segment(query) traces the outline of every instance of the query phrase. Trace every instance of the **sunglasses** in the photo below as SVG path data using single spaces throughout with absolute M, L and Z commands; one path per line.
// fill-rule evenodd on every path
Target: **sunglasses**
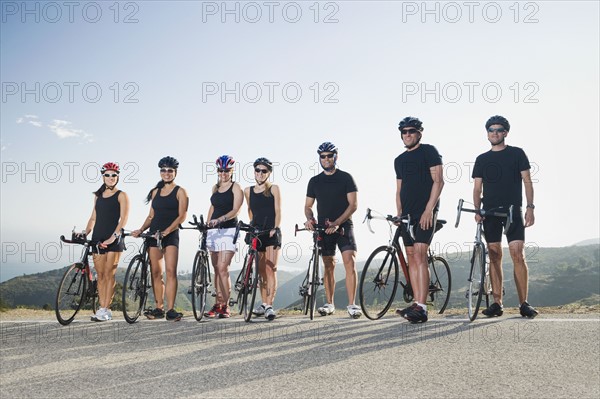
M 161 168 L 160 171 L 162 173 L 174 173 L 175 169 L 170 168 L 166 169 L 168 168 Z
M 229 173 L 231 170 L 231 168 L 223 169 L 219 168 L 217 169 L 218 173 Z
M 419 132 L 419 130 L 414 128 L 410 128 L 412 129 L 405 130 L 401 130 L 401 135 L 412 134 L 410 135 L 415 134 Z
M 109 177 L 113 177 L 113 178 L 118 176 L 118 174 L 103 174 L 103 176 L 108 178 Z
M 496 129 L 492 128 L 488 128 L 488 133 L 505 133 L 506 131 L 506 129 L 502 128 L 498 128 Z
M 326 159 L 326 158 L 330 159 L 334 157 L 335 154 L 331 153 L 329 154 L 320 154 L 320 158 L 322 159 Z
M 269 171 L 267 169 L 255 168 L 255 173 L 267 174 Z

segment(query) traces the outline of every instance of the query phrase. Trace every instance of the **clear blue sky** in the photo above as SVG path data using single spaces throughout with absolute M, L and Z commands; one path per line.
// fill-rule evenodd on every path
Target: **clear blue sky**
M 281 264 L 304 268 L 293 260 L 299 251 L 308 252 L 309 236 L 293 237 L 293 225 L 302 221 L 307 180 L 318 171 L 316 149 L 322 141 L 334 141 L 340 149 L 339 167 L 353 174 L 359 188 L 359 209 L 355 215 L 359 259 L 365 259 L 377 245 L 387 242 L 386 226 L 378 225 L 374 236 L 361 223 L 367 206 L 385 213 L 394 213 L 395 176 L 392 161 L 403 149 L 396 123 L 408 114 L 424 120 L 423 142 L 435 145 L 443 156 L 447 179 L 439 217 L 453 221 L 458 198 L 471 199 L 470 167 L 477 155 L 489 149 L 483 123 L 493 114 L 506 115 L 512 126 L 507 143 L 524 148 L 534 166 L 536 223 L 526 234 L 529 247 L 563 246 L 598 236 L 599 80 L 599 7 L 597 2 L 483 2 L 470 9 L 461 3 L 417 2 L 279 2 L 271 7 L 261 3 L 217 2 L 82 2 L 70 9 L 61 2 L 3 2 L 0 41 L 2 190 L 1 195 L 2 266 L 22 264 L 22 272 L 60 267 L 71 255 L 57 253 L 57 236 L 85 227 L 100 180 L 94 165 L 114 160 L 124 166 L 120 187 L 129 194 L 132 208 L 127 228 L 138 228 L 149 210 L 142 199 L 159 178 L 156 162 L 164 155 L 175 156 L 182 163 L 177 180 L 190 194 L 190 214 L 207 214 L 211 186 L 217 180 L 212 164 L 219 154 L 231 154 L 238 162 L 237 179 L 244 186 L 251 185 L 249 163 L 263 155 L 278 163 L 273 176 L 283 195 L 283 232 L 288 251 Z M 435 237 L 441 250 L 468 249 L 476 226 L 465 218 L 458 230 L 449 225 Z M 183 232 L 179 270 L 189 270 L 196 243 L 195 233 Z M 240 217 L 247 221 L 245 204 Z

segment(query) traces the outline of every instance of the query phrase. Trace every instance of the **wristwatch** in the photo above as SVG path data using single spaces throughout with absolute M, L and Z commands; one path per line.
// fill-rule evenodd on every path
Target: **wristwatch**
M 535 205 L 533 204 L 527 204 L 526 208 L 528 208 L 535 209 Z

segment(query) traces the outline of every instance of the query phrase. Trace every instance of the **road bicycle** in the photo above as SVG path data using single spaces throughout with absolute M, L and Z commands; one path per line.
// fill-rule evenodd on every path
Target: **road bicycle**
M 91 309 L 95 315 L 97 310 L 98 302 L 97 279 L 90 265 L 89 257 L 92 256 L 92 249 L 97 247 L 100 242 L 96 241 L 87 240 L 85 235 L 79 235 L 73 230 L 71 239 L 69 240 L 62 235 L 60 239 L 63 243 L 83 245 L 82 255 L 80 261 L 71 265 L 65 273 L 59 285 L 55 301 L 55 312 L 58 322 L 62 325 L 68 325 L 73 321 L 76 315 L 82 308 Z
M 191 285 L 188 291 L 191 296 L 192 307 L 194 316 L 197 321 L 201 321 L 204 315 L 207 301 L 208 293 L 212 284 L 210 271 L 209 256 L 206 244 L 207 236 L 207 232 L 210 228 L 204 222 L 203 216 L 200 214 L 200 222 L 194 214 L 193 217 L 193 222 L 188 222 L 192 227 L 184 227 L 180 225 L 179 229 L 192 229 L 200 232 L 198 249 L 194 258 L 192 272 Z
M 504 230 L 504 235 L 508 232 L 512 222 L 513 206 L 507 208 L 499 207 L 488 210 L 480 209 L 468 209 L 463 207 L 464 200 L 460 198 L 457 208 L 457 216 L 455 228 L 459 227 L 460 217 L 462 212 L 466 212 L 479 214 L 482 218 L 477 224 L 474 246 L 470 261 L 470 269 L 468 277 L 468 284 L 465 296 L 467 300 L 468 316 L 471 321 L 475 320 L 477 316 L 483 296 L 485 295 L 486 307 L 489 307 L 489 299 L 492 294 L 492 286 L 489 274 L 489 262 L 487 262 L 487 257 L 488 253 L 486 245 L 482 239 L 483 227 L 483 219 L 486 216 L 493 216 L 506 218 Z
M 299 293 L 303 300 L 302 310 L 304 315 L 309 315 L 311 321 L 314 319 L 314 315 L 316 308 L 316 297 L 320 285 L 323 285 L 323 273 L 321 269 L 320 259 L 321 255 L 321 243 L 327 227 L 319 224 L 313 225 L 313 230 L 302 228 L 298 228 L 298 223 L 295 226 L 295 237 L 299 231 L 311 231 L 313 242 L 311 259 L 310 259 L 306 275 L 299 289 Z M 344 229 L 340 228 L 334 234 L 344 235 Z
M 260 281 L 258 272 L 259 266 L 259 254 L 257 249 L 260 235 L 270 232 L 271 229 L 262 230 L 257 227 L 239 221 L 237 225 L 233 243 L 236 243 L 240 231 L 246 231 L 249 235 L 248 251 L 244 260 L 243 267 L 238 276 L 234 285 L 234 289 L 237 294 L 236 299 L 230 298 L 229 306 L 237 305 L 241 315 L 243 312 L 245 322 L 250 322 L 253 312 L 256 295 Z
M 412 302 L 414 298 L 413 290 L 410 281 L 409 266 L 401 245 L 400 240 L 402 229 L 407 229 L 413 239 L 414 237 L 409 215 L 401 217 L 374 215 L 372 209 L 368 209 L 364 220 L 368 225 L 369 230 L 374 233 L 369 222 L 373 219 L 387 220 L 389 227 L 389 241 L 387 245 L 380 246 L 373 251 L 366 262 L 360 277 L 359 290 L 359 301 L 364 314 L 371 320 L 377 320 L 387 313 L 395 298 L 398 286 L 402 286 L 402 297 L 406 303 Z M 427 304 L 431 306 L 440 314 L 444 312 L 448 304 L 451 290 L 451 272 L 447 261 L 442 257 L 436 255 L 430 247 L 427 260 L 429 269 L 430 280 Z M 446 221 L 437 219 L 435 228 L 435 232 L 442 228 Z M 402 274 L 399 273 L 399 263 L 402 269 Z M 398 224 L 394 234 L 393 227 Z
M 128 265 L 123 284 L 122 295 L 122 300 L 123 314 L 126 321 L 131 324 L 135 323 L 145 309 L 148 297 L 152 287 L 150 268 L 149 251 L 149 239 L 155 239 L 157 243 L 157 247 L 162 251 L 162 237 L 160 232 L 146 232 L 139 235 L 143 240 L 143 244 L 138 254 L 134 256 Z M 123 232 L 123 236 L 130 236 L 132 232 Z

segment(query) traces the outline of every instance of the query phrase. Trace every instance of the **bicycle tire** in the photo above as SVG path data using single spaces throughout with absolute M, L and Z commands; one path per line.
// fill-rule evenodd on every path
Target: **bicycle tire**
M 302 303 L 302 314 L 307 316 L 309 309 L 310 298 L 309 294 L 310 290 L 309 289 L 310 274 L 312 270 L 310 268 L 307 272 L 302 284 L 300 288 L 300 294 L 303 298 Z
M 248 267 L 251 267 L 247 289 L 247 294 L 245 297 L 244 320 L 249 323 L 253 315 L 253 311 L 257 292 L 259 283 L 259 275 L 258 271 L 259 265 L 259 259 L 258 254 L 253 254 L 252 257 L 251 264 L 249 261 Z
M 443 258 L 439 256 L 431 256 L 428 260 L 430 276 L 429 293 L 429 298 L 434 310 L 438 311 L 438 314 L 442 314 L 445 310 L 449 301 L 451 290 L 451 283 L 452 281 L 450 269 L 447 261 Z
M 396 257 L 396 250 L 390 246 L 381 246 L 373 251 L 365 264 L 360 278 L 359 289 L 359 299 L 361 308 L 366 317 L 372 320 L 377 320 L 387 313 L 394 300 L 398 286 L 399 268 L 398 261 Z
M 67 325 L 71 323 L 82 306 L 85 301 L 87 282 L 86 269 L 84 263 L 75 263 L 68 268 L 60 282 L 55 301 L 55 312 L 58 322 L 62 325 Z
M 126 321 L 131 324 L 135 323 L 139 317 L 145 304 L 147 293 L 147 288 L 148 272 L 144 273 L 143 269 L 147 267 L 142 256 L 138 254 L 130 262 L 127 269 L 123 283 L 122 302 L 123 314 Z
M 201 321 L 204 315 L 206 304 L 208 289 L 208 282 L 207 275 L 208 267 L 206 255 L 199 251 L 196 254 L 193 265 L 191 285 L 191 293 L 192 305 L 194 316 L 197 321 Z
M 472 254 L 470 274 L 469 275 L 467 293 L 466 297 L 467 297 L 468 316 L 471 322 L 476 319 L 480 306 L 484 289 L 485 269 L 485 255 L 483 246 L 476 244 Z
M 238 307 L 239 314 L 242 315 L 244 311 L 244 307 L 245 303 L 244 301 L 245 295 L 245 281 L 246 270 L 248 259 L 249 253 L 247 253 L 244 259 L 243 266 L 239 273 L 234 286 L 234 291 L 237 292 L 236 303 Z M 231 299 L 230 304 L 231 306 Z
M 319 277 L 319 250 L 317 246 L 313 252 L 313 258 L 311 259 L 312 267 L 312 276 L 309 282 L 309 314 L 310 320 L 313 320 L 316 308 L 316 302 L 317 292 L 320 284 Z M 310 263 L 309 265 L 309 271 L 310 269 Z

